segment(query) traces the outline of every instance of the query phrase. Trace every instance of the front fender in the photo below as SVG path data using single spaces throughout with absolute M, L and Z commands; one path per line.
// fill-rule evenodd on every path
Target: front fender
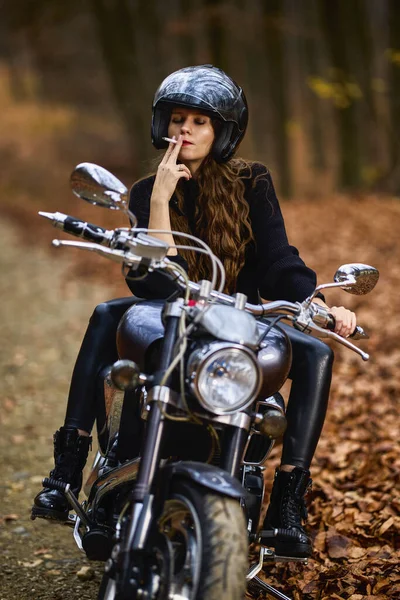
M 174 478 L 182 477 L 192 480 L 201 486 L 223 495 L 238 499 L 246 496 L 246 491 L 242 486 L 238 480 L 225 471 L 215 466 L 204 463 L 192 461 L 183 461 L 165 465 L 162 469 L 162 480 L 167 481 L 170 486 Z

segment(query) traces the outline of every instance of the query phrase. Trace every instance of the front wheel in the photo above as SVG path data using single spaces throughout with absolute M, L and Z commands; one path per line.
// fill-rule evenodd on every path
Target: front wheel
M 158 521 L 159 533 L 165 542 L 162 552 L 167 561 L 167 581 L 161 586 L 162 592 L 157 599 L 180 598 L 191 600 L 220 600 L 225 597 L 234 600 L 242 600 L 245 594 L 248 550 L 248 540 L 243 512 L 237 500 L 217 494 L 197 485 L 192 480 L 177 480 L 173 485 L 171 496 L 166 502 L 161 516 Z M 160 553 L 161 548 L 153 548 Z
M 191 480 L 179 479 L 174 482 L 152 535 L 148 541 L 147 552 L 149 567 L 146 571 L 151 574 L 142 578 L 143 591 L 149 600 L 220 600 L 224 598 L 231 600 L 244 600 L 248 562 L 248 539 L 244 516 L 239 501 L 216 493 L 197 485 Z M 115 583 L 105 574 L 98 599 L 111 600 L 116 596 Z

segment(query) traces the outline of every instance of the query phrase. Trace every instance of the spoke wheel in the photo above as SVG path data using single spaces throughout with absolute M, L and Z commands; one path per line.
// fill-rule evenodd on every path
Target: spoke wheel
M 199 558 L 202 546 L 201 528 L 197 513 L 192 503 L 183 496 L 177 496 L 167 501 L 163 514 L 159 522 L 160 532 L 166 539 L 166 547 L 168 551 L 168 557 L 164 564 L 164 572 L 168 579 L 168 600 L 178 600 L 195 598 L 198 587 L 200 572 L 200 562 Z
M 182 479 L 173 481 L 169 497 L 166 501 L 161 514 L 145 549 L 147 556 L 143 582 L 140 593 L 148 600 L 243 600 L 245 594 L 248 565 L 248 539 L 244 516 L 239 501 L 220 495 L 197 485 L 194 481 Z M 99 600 L 114 600 L 115 588 L 112 582 L 105 573 L 99 595 Z
M 195 484 L 189 480 L 179 480 L 174 483 L 170 499 L 166 501 L 163 512 L 158 522 L 160 535 L 165 539 L 164 549 L 168 547 L 168 557 L 164 550 L 163 573 L 164 584 L 156 600 L 220 600 L 225 597 L 231 600 L 243 600 L 246 584 L 248 544 L 246 528 L 243 513 L 238 501 L 212 492 Z

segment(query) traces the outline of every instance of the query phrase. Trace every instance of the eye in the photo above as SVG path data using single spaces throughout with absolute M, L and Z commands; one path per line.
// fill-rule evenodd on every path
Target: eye
M 195 119 L 195 123 L 199 125 L 203 125 L 207 123 L 206 119 L 202 118 L 201 119 L 200 117 Z
M 174 123 L 181 123 L 183 121 L 183 117 L 179 115 L 172 115 L 171 118 L 171 122 Z

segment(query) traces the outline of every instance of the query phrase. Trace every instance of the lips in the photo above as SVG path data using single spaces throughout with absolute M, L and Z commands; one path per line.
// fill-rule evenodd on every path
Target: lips
M 186 140 L 185 139 L 182 143 L 182 147 L 183 146 L 193 145 L 194 144 Z

